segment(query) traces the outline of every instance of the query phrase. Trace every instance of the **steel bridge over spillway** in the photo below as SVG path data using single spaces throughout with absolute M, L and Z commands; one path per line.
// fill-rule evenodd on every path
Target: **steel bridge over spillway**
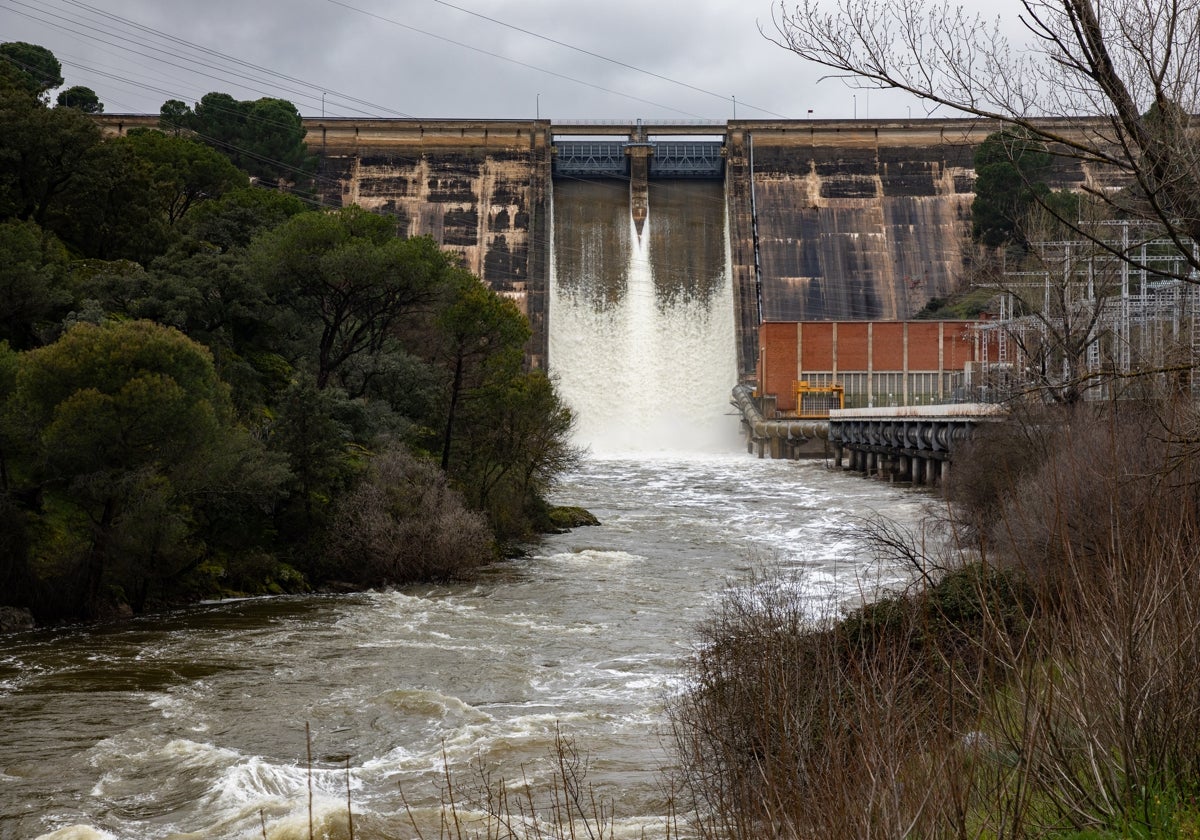
M 720 141 L 654 141 L 568 140 L 555 142 L 553 148 L 553 172 L 555 176 L 582 178 L 628 178 L 631 174 L 632 149 L 645 150 L 647 154 L 648 178 L 685 179 L 689 178 L 718 179 L 724 177 L 724 144 Z
M 552 172 L 554 177 L 591 179 L 596 178 L 630 179 L 637 182 L 652 179 L 722 179 L 725 175 L 726 133 L 722 124 L 699 121 L 648 126 L 639 120 L 609 125 L 595 122 L 555 123 L 552 130 Z

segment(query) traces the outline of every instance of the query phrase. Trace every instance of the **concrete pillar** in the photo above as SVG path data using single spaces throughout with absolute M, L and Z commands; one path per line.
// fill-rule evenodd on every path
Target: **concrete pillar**
M 868 452 L 867 457 L 866 472 L 870 474 L 874 473 L 877 469 L 878 457 L 877 453 L 873 452 Z
M 648 161 L 653 152 L 653 147 L 645 142 L 643 137 L 642 142 L 632 142 L 627 147 L 627 152 L 630 158 L 630 197 L 631 215 L 634 221 L 637 234 L 640 238 L 648 212 Z
M 911 469 L 909 456 L 902 454 L 898 458 L 898 473 L 901 479 L 906 482 L 911 481 Z
M 925 479 L 924 483 L 929 486 L 934 486 L 936 482 L 937 460 L 933 458 L 930 458 L 925 460 Z
M 843 464 L 844 448 L 841 444 L 835 445 L 835 466 L 838 468 L 842 468 Z

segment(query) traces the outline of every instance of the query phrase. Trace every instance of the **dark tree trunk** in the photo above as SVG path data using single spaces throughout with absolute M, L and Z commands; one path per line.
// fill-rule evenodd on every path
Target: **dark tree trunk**
M 453 427 L 457 403 L 462 385 L 463 371 L 463 354 L 459 352 L 456 356 L 456 361 L 445 430 L 441 463 L 442 471 L 448 471 Z

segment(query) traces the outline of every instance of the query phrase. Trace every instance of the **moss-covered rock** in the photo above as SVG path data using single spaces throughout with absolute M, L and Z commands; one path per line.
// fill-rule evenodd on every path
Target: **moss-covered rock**
M 572 506 L 552 506 L 549 511 L 550 522 L 556 530 L 563 531 L 584 526 L 595 526 L 600 524 L 599 520 L 591 513 L 582 507 Z
M 36 625 L 32 614 L 28 609 L 6 606 L 0 606 L 0 633 L 7 633 L 31 629 Z

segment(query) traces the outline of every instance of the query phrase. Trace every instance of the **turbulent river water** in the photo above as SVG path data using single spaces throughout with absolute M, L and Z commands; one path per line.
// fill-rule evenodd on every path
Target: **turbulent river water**
M 210 604 L 117 625 L 41 630 L 0 638 L 0 838 L 307 838 L 310 782 L 316 836 L 347 837 L 347 785 L 358 838 L 437 836 L 449 769 L 464 814 L 475 810 L 481 772 L 537 792 L 550 790 L 556 733 L 568 736 L 590 763 L 588 779 L 613 805 L 620 835 L 655 837 L 667 813 L 662 770 L 672 762 L 664 737 L 664 707 L 681 687 L 696 628 L 725 589 L 763 562 L 794 572 L 797 593 L 815 606 L 900 579 L 901 570 L 869 567 L 846 525 L 872 513 L 912 522 L 923 500 L 919 494 L 831 471 L 823 463 L 758 460 L 738 450 L 737 423 L 728 406 L 733 336 L 729 284 L 721 285 L 723 250 L 710 256 L 699 283 L 683 287 L 654 265 L 698 205 L 720 241 L 721 210 L 701 192 L 676 195 L 688 212 L 664 213 L 673 196 L 655 196 L 643 240 L 619 221 L 594 219 L 597 230 L 616 230 L 616 244 L 593 237 L 592 221 L 558 216 L 595 211 L 596 195 L 556 195 L 556 228 L 576 237 L 554 245 L 558 276 L 600 278 L 608 259 L 613 283 L 555 283 L 550 353 L 563 393 L 580 412 L 579 441 L 590 453 L 554 490 L 554 501 L 589 508 L 604 524 L 548 537 L 520 559 L 499 563 L 474 582 L 349 595 L 278 598 Z

